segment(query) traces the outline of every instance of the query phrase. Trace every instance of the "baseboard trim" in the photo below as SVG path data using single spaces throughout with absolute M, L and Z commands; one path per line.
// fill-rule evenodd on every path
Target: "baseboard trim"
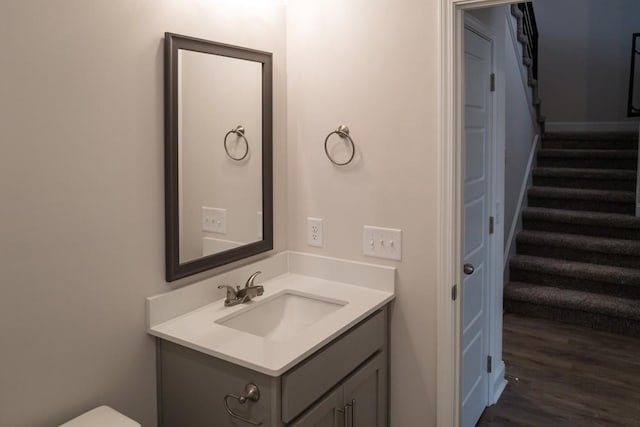
M 518 230 L 518 225 L 526 197 L 527 191 L 530 185 L 532 173 L 540 138 L 540 135 L 535 135 L 528 161 L 520 191 L 515 213 L 511 224 L 506 242 L 503 259 L 504 263 L 503 268 L 506 268 L 513 243 Z
M 558 122 L 546 121 L 546 131 L 549 132 L 618 132 L 637 131 L 639 122 L 635 121 L 609 122 Z
M 497 367 L 492 385 L 489 396 L 490 400 L 489 404 L 492 405 L 496 404 L 499 400 L 502 394 L 505 389 L 508 382 L 505 377 L 506 369 L 504 361 L 501 360 Z

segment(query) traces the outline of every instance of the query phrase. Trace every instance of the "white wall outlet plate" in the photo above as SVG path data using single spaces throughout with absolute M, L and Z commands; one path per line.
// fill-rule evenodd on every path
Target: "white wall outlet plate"
M 400 261 L 402 257 L 402 230 L 365 225 L 363 229 L 363 253 L 367 256 L 396 260 Z
M 319 218 L 307 217 L 307 242 L 309 246 L 323 247 L 323 220 Z
M 202 207 L 202 230 L 205 231 L 223 234 L 226 234 L 226 209 L 215 208 L 207 207 Z

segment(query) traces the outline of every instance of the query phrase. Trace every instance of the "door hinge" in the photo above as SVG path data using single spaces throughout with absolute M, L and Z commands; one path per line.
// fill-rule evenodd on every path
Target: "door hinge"
M 487 356 L 487 372 L 490 373 L 492 372 L 492 356 L 488 355 L 490 356 Z
M 496 81 L 496 77 L 495 73 L 492 73 L 490 76 L 490 90 L 491 92 L 495 92 L 496 88 L 495 89 Z
M 494 232 L 494 227 L 495 219 L 492 215 L 489 219 L 489 234 L 493 234 Z
M 457 284 L 454 284 L 452 288 L 452 291 L 451 296 L 453 301 L 456 301 L 457 299 Z

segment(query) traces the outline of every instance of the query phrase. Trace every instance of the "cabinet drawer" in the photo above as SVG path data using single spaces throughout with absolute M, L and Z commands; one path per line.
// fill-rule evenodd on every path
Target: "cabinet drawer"
M 374 353 L 384 346 L 386 337 L 386 309 L 376 313 L 290 371 L 282 376 L 282 418 L 285 423 L 289 422 L 338 383 Z

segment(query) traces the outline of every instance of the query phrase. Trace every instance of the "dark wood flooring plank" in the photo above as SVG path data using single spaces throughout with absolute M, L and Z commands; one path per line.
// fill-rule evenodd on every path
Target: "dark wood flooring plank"
M 640 339 L 601 332 L 578 326 L 509 314 L 504 316 L 503 343 L 503 355 L 507 368 L 507 378 L 509 382 L 499 403 L 486 409 L 477 426 L 484 427 L 521 426 L 525 427 L 552 426 L 598 426 L 640 427 Z

